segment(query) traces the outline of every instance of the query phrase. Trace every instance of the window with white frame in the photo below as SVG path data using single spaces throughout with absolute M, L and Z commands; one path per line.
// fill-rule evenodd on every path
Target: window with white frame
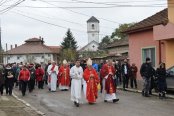
M 155 55 L 156 51 L 155 47 L 150 47 L 148 48 L 143 48 L 142 51 L 142 62 L 145 62 L 147 57 L 149 57 L 151 60 L 153 68 L 154 66 L 155 68 L 156 58 L 156 53 Z

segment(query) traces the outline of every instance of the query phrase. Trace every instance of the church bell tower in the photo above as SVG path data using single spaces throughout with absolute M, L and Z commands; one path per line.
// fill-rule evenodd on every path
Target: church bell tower
M 88 43 L 92 42 L 93 41 L 97 42 L 98 44 L 99 42 L 99 20 L 93 16 L 88 20 L 87 21 L 87 27 L 88 39 Z

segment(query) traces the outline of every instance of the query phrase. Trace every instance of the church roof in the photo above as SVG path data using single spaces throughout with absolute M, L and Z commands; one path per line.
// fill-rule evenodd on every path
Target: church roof
M 84 51 L 86 47 L 93 43 L 97 44 L 98 46 L 99 44 L 99 43 L 93 40 L 94 41 L 92 41 L 83 47 L 79 50 L 78 49 L 79 52 Z
M 99 24 L 99 21 L 96 17 L 92 16 L 91 18 L 87 20 L 87 24 L 89 22 L 98 22 Z

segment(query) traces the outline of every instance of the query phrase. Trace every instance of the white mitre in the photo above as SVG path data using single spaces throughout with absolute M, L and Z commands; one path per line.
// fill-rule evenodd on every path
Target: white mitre
M 63 64 L 67 64 L 67 61 L 65 60 L 63 60 Z
M 87 61 L 87 65 L 90 66 L 92 65 L 92 60 L 89 58 Z

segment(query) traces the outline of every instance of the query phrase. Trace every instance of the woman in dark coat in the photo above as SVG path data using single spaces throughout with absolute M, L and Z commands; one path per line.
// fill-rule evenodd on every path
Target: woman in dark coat
M 4 72 L 5 80 L 5 81 L 6 94 L 12 95 L 12 91 L 14 83 L 14 74 L 13 70 L 10 65 L 11 64 L 7 64 L 7 65 Z
M 1 64 L 0 69 L 0 94 L 3 95 L 4 84 L 5 82 L 4 81 L 3 68 Z
M 164 98 L 166 93 L 167 86 L 166 81 L 166 72 L 165 63 L 162 63 L 158 66 L 160 67 L 156 69 L 156 73 L 158 84 L 159 94 L 159 98 Z

